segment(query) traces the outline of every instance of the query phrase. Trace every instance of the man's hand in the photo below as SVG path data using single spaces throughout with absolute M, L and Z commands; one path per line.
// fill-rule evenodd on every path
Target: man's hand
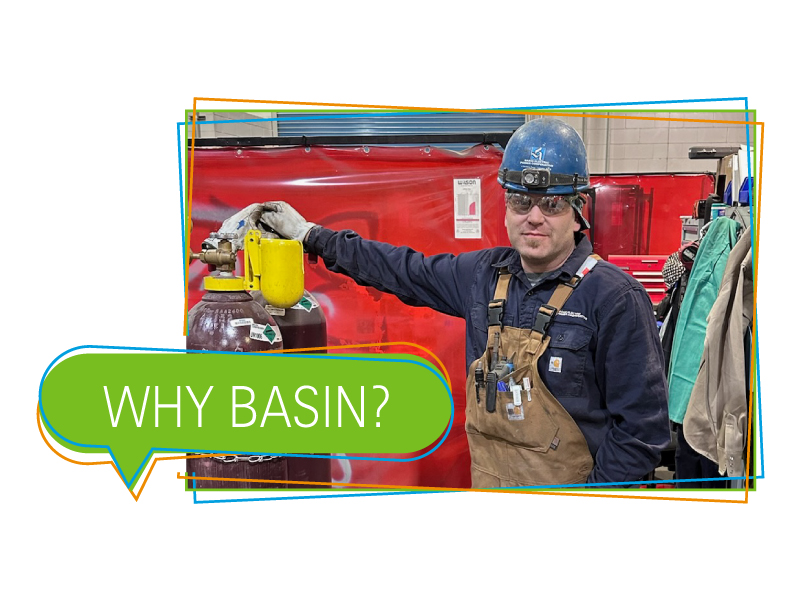
M 270 229 L 282 237 L 303 242 L 308 232 L 316 224 L 307 222 L 301 215 L 288 204 L 284 202 L 268 202 L 252 204 L 236 213 L 224 221 L 216 233 L 233 236 L 232 243 L 235 251 L 242 250 L 244 237 L 250 229 L 257 229 L 264 231 Z M 216 248 L 219 240 L 209 237 L 202 245 L 206 248 L 211 247 Z
M 314 227 L 314 223 L 307 222 L 297 211 L 288 204 L 280 201 L 268 202 L 261 205 L 262 209 L 260 216 L 260 222 L 273 230 L 283 238 L 295 240 L 303 243 L 310 229 Z
M 224 221 L 216 233 L 231 235 L 233 236 L 232 244 L 235 252 L 243 248 L 243 240 L 248 231 L 252 229 L 259 229 L 259 221 L 264 210 L 264 204 L 257 203 L 252 204 L 236 213 Z M 218 243 L 218 239 L 212 238 L 207 238 L 203 244 L 204 248 L 211 247 L 216 248 Z

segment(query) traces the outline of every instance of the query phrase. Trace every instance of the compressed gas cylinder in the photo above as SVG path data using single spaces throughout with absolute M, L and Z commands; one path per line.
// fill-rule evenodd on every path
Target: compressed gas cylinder
M 187 459 L 186 463 L 187 473 L 199 477 L 209 477 L 229 479 L 231 481 L 220 481 L 200 479 L 189 480 L 189 488 L 194 489 L 286 489 L 288 466 L 286 457 L 228 455 Z M 251 479 L 261 479 L 265 482 L 247 481 Z
M 212 291 L 207 292 L 199 303 L 190 310 L 188 317 L 187 349 L 238 352 L 252 352 L 283 349 L 284 345 L 281 332 L 275 321 L 261 305 L 246 291 Z
M 239 290 L 208 290 L 198 304 L 193 307 L 188 315 L 187 349 L 236 352 L 256 352 L 283 348 L 282 335 L 274 320 L 267 312 L 248 292 Z M 288 466 L 286 457 L 235 456 L 186 459 L 187 473 L 202 477 L 216 477 L 237 479 L 287 480 Z M 287 484 L 229 481 L 189 480 L 189 486 L 198 489 L 248 488 L 285 488 Z M 218 278 L 207 278 L 207 286 L 220 282 Z
M 310 348 L 323 348 L 327 346 L 327 327 L 325 315 L 315 297 L 305 289 L 301 300 L 291 307 L 284 309 L 265 304 L 265 309 L 273 317 L 281 332 L 285 349 Z M 326 350 L 315 350 L 314 353 L 322 353 Z
M 311 348 L 323 348 L 327 346 L 327 328 L 325 315 L 315 297 L 305 289 L 301 300 L 292 307 L 284 309 L 265 304 L 265 309 L 275 320 L 283 336 L 284 349 Z M 331 482 L 331 458 L 299 457 L 288 457 L 288 480 L 293 481 Z M 264 302 L 263 296 L 254 293 L 254 298 L 260 302 Z M 297 484 L 289 484 L 290 488 L 309 487 Z M 308 351 L 318 353 L 325 353 L 325 350 Z

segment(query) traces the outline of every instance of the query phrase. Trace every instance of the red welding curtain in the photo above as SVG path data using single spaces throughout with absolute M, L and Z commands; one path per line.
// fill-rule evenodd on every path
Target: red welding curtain
M 479 145 L 461 153 L 436 148 L 412 147 L 331 147 L 258 149 L 195 149 L 191 247 L 198 250 L 202 241 L 228 216 L 251 203 L 280 199 L 291 204 L 308 220 L 332 229 L 351 229 L 368 238 L 398 245 L 407 245 L 426 254 L 463 252 L 509 243 L 505 231 L 502 189 L 495 183 L 502 152 L 495 147 Z M 455 405 L 453 429 L 441 447 L 424 459 L 408 463 L 345 460 L 334 460 L 333 479 L 357 483 L 460 487 L 470 486 L 468 450 L 464 430 L 465 366 L 464 321 L 423 308 L 409 307 L 392 296 L 359 286 L 344 276 L 331 273 L 321 263 L 306 266 L 306 287 L 320 302 L 327 317 L 329 345 L 410 341 L 428 348 L 442 360 L 451 378 Z M 454 179 L 479 179 L 481 192 L 481 239 L 455 239 Z M 207 268 L 196 262 L 189 270 L 189 307 L 201 298 L 201 280 Z

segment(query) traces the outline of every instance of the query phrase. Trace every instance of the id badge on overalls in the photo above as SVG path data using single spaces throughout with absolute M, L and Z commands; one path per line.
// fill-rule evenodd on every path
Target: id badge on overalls
M 511 385 L 510 390 L 512 394 L 513 401 L 506 404 L 506 409 L 509 421 L 519 421 L 524 420 L 524 411 L 522 405 L 521 396 L 522 386 L 518 385 Z

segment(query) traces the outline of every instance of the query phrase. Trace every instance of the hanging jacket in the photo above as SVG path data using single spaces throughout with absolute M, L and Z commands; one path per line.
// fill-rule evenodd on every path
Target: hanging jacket
M 680 278 L 668 291 L 665 297 L 658 306 L 656 310 L 657 319 L 662 323 L 659 330 L 659 335 L 665 359 L 665 375 L 669 373 L 671 352 L 674 339 L 675 326 L 679 313 L 681 302 L 684 295 L 688 278 L 688 273 L 684 273 Z
M 719 465 L 719 473 L 734 477 L 743 476 L 743 456 L 746 438 L 748 406 L 748 388 L 745 349 L 745 336 L 753 318 L 753 277 L 750 233 L 748 228 L 730 253 L 719 295 L 710 312 L 702 359 L 696 383 L 692 391 L 684 421 L 684 434 L 691 447 Z
M 679 313 L 681 304 L 686 291 L 690 273 L 700 243 L 696 240 L 683 245 L 677 252 L 669 256 L 662 270 L 663 275 L 668 288 L 667 294 L 656 308 L 656 318 L 661 324 L 659 331 L 659 335 L 665 359 L 665 376 L 669 373 L 671 353 L 674 338 L 675 326 Z
M 702 240 L 693 264 L 675 328 L 668 380 L 669 402 L 669 419 L 676 423 L 682 423 L 693 387 L 697 377 L 704 344 L 708 314 L 717 297 L 725 270 L 728 257 L 732 248 L 736 244 L 740 225 L 728 217 L 719 217 L 713 221 Z

